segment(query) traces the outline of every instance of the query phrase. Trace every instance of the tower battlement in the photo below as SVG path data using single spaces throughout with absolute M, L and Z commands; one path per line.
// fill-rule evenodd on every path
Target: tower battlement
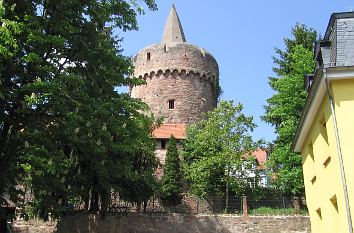
M 218 64 L 212 55 L 204 49 L 198 47 L 194 45 L 185 43 L 179 43 L 169 47 L 167 51 L 159 44 L 152 45 L 141 50 L 134 58 L 135 76 L 141 78 L 145 77 L 153 72 L 158 73 L 172 72 L 176 70 L 180 73 L 184 72 L 188 73 L 192 72 L 197 73 L 204 77 L 211 77 L 215 80 L 218 76 Z

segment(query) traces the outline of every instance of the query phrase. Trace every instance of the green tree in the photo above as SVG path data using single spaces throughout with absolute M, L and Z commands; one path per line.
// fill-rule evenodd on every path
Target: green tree
M 285 51 L 275 47 L 276 56 L 273 56 L 273 61 L 276 66 L 272 70 L 280 77 L 286 75 L 291 74 L 293 70 L 292 63 L 294 59 L 291 55 L 296 48 L 296 46 L 301 45 L 303 48 L 312 52 L 314 44 L 317 38 L 317 32 L 313 29 L 306 26 L 307 25 L 297 23 L 291 30 L 291 33 L 294 38 L 292 39 L 288 38 L 284 38 Z
M 68 206 L 84 203 L 87 208 L 107 210 L 111 191 L 124 192 L 124 183 L 138 181 L 146 173 L 153 173 L 150 167 L 155 161 L 151 155 L 152 143 L 150 136 L 152 118 L 142 115 L 147 106 L 125 94 L 119 94 L 114 90 L 116 86 L 140 84 L 137 79 L 129 78 L 131 74 L 131 60 L 121 55 L 120 39 L 113 35 L 113 29 L 130 30 L 137 29 L 136 15 L 144 10 L 134 1 L 34 0 L 30 1 L 10 0 L 0 2 L 0 21 L 2 25 L 0 32 L 0 172 L 0 201 L 4 203 L 4 196 L 9 194 L 12 200 L 16 200 L 19 190 L 17 185 L 25 180 L 32 188 L 35 199 L 31 204 L 35 213 L 45 219 L 50 211 L 55 217 L 66 211 Z M 142 0 L 153 11 L 156 7 L 153 0 Z M 141 153 L 140 148 L 149 148 L 150 152 Z
M 130 202 L 137 203 L 138 209 L 140 210 L 141 203 L 146 203 L 150 197 L 154 195 L 158 190 L 158 183 L 155 177 L 154 172 L 158 164 L 158 160 L 154 153 L 155 147 L 155 140 L 151 138 L 150 143 L 142 142 L 140 147 L 136 148 L 136 150 L 132 157 L 134 173 L 132 173 L 130 179 L 124 179 L 124 184 L 120 184 L 123 188 L 119 188 L 119 194 L 120 198 Z
M 315 65 L 313 54 L 313 48 L 317 35 L 316 31 L 303 25 L 297 24 L 292 29 L 292 35 L 295 37 L 291 39 L 287 38 L 284 39 L 285 47 L 285 51 L 276 48 L 275 51 L 279 57 L 273 57 L 274 63 L 276 65 L 273 69 L 277 76 L 269 78 L 269 83 L 275 94 L 267 100 L 267 106 L 265 106 L 266 113 L 263 117 L 264 121 L 275 126 L 275 131 L 277 135 L 271 155 L 267 166 L 271 169 L 274 185 L 286 194 L 297 195 L 303 194 L 304 189 L 302 173 L 301 158 L 299 155 L 291 151 L 291 144 L 295 134 L 297 125 L 301 115 L 306 98 L 306 92 L 303 86 L 303 75 L 313 72 Z
M 183 165 L 186 176 L 191 192 L 201 197 L 205 197 L 209 195 L 224 195 L 227 197 L 230 192 L 236 193 L 242 195 L 246 189 L 248 184 L 246 175 L 242 167 L 249 164 L 247 160 L 249 154 L 256 148 L 257 144 L 253 142 L 250 133 L 256 125 L 253 122 L 253 118 L 245 116 L 242 112 L 243 107 L 240 103 L 234 106 L 232 101 L 220 101 L 219 106 L 213 111 L 208 113 L 199 123 L 188 128 L 187 138 L 184 143 Z
M 9 87 L 8 81 L 3 77 L 6 70 L 6 66 L 5 62 L 14 58 L 14 53 L 19 50 L 19 45 L 16 38 L 20 35 L 24 27 L 24 24 L 15 20 L 11 17 L 6 17 L 9 10 L 5 8 L 3 1 L 0 1 L 0 22 L 2 26 L 0 28 L 0 63 L 1 61 L 0 70 L 1 75 L 0 78 L 0 207 L 8 201 L 4 198 L 4 193 L 11 194 L 13 201 L 18 193 L 13 184 L 17 182 L 17 172 L 16 156 L 14 156 L 19 145 L 12 143 L 17 140 L 17 136 L 16 127 L 19 128 L 18 124 L 14 127 L 14 123 L 10 123 L 13 113 L 9 111 L 9 108 L 19 104 L 19 101 L 15 102 L 16 92 L 11 92 L 13 88 Z M 2 212 L 0 208 L 0 217 Z M 9 107 L 5 108 L 7 104 Z
M 167 150 L 165 163 L 163 169 L 163 176 L 161 182 L 161 198 L 164 204 L 169 205 L 176 205 L 181 203 L 182 197 L 181 195 L 183 190 L 182 175 L 181 164 L 180 157 L 178 151 L 176 139 L 172 135 L 168 142 L 168 150 Z

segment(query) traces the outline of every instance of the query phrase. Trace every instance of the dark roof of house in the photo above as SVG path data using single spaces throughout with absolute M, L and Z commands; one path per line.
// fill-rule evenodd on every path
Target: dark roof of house
M 330 35 L 331 30 L 334 23 L 337 19 L 352 18 L 354 18 L 354 12 L 341 12 L 339 13 L 333 13 L 330 18 L 330 20 L 328 24 L 324 38 L 324 40 L 328 40 Z

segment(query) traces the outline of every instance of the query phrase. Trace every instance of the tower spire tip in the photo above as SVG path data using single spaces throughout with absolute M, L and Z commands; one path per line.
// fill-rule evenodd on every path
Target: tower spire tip
M 166 22 L 161 42 L 161 44 L 166 45 L 168 45 L 175 42 L 186 42 L 185 36 L 183 30 L 180 20 L 175 7 L 174 3 L 172 3 L 172 5 L 170 13 Z

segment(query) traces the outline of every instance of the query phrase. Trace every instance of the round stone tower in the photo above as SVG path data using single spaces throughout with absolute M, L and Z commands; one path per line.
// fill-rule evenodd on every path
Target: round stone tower
M 151 45 L 141 50 L 134 58 L 134 65 L 135 67 L 134 76 L 144 79 L 146 84 L 132 87 L 131 92 L 132 97 L 139 98 L 143 101 L 148 104 L 155 117 L 164 117 L 164 123 L 183 124 L 189 124 L 198 122 L 200 120 L 202 113 L 212 110 L 216 107 L 218 86 L 218 64 L 212 55 L 205 50 L 195 45 L 187 43 L 183 31 L 178 15 L 173 5 L 170 14 L 167 20 L 161 42 L 158 44 Z

